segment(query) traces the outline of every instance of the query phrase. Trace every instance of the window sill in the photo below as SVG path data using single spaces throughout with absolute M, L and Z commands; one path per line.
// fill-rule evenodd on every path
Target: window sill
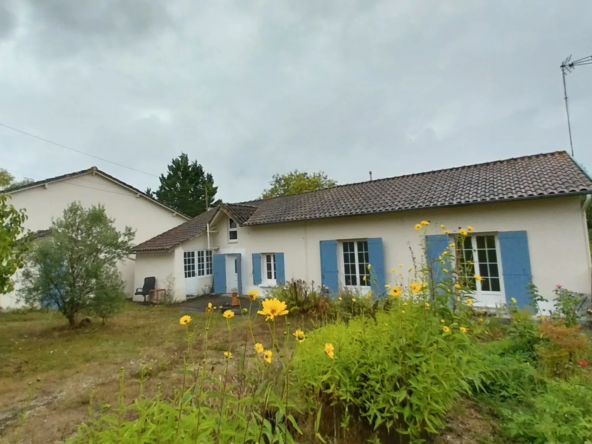
M 234 243 L 232 244 L 237 243 L 238 243 L 238 240 L 228 240 L 229 245 L 230 243 Z
M 275 281 L 269 281 L 264 283 L 263 283 L 259 285 L 259 287 L 264 288 L 272 288 L 278 286 L 277 282 Z

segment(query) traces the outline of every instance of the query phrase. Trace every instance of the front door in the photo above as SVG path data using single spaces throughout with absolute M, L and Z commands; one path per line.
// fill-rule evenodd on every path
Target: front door
M 184 275 L 185 279 L 186 295 L 196 295 L 198 288 L 198 280 L 196 272 L 196 251 L 184 251 Z
M 226 256 L 226 284 L 227 292 L 231 293 L 234 291 L 238 292 L 239 290 L 238 280 L 239 268 L 239 261 L 240 255 L 230 254 Z

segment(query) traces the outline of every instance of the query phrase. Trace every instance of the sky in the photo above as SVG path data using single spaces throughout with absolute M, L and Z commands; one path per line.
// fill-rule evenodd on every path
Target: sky
M 560 64 L 570 53 L 576 59 L 592 55 L 592 1 L 365 0 L 215 0 L 0 0 L 0 123 L 125 167 L 75 152 L 0 126 L 0 165 L 18 178 L 42 179 L 95 166 L 140 189 L 155 188 L 168 163 L 184 151 L 213 175 L 220 199 L 230 203 L 258 198 L 274 175 L 297 169 L 310 172 L 323 171 L 340 184 L 366 181 L 371 170 L 375 179 L 570 148 L 567 129 Z M 575 159 L 592 172 L 592 87 L 592 65 L 579 67 L 567 77 Z

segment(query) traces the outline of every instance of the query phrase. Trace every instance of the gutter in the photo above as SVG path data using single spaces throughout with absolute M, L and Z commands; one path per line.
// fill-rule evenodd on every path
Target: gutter
M 588 208 L 592 202 L 592 196 L 591 194 L 587 194 L 584 202 L 582 206 L 582 212 L 586 213 Z

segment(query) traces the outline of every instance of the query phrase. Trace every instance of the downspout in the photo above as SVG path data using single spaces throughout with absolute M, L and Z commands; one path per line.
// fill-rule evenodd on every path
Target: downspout
M 207 249 L 210 250 L 211 250 L 210 233 L 210 226 L 209 221 L 206 225 L 207 237 Z
M 587 194 L 585 200 L 582 206 L 582 210 L 585 214 L 586 213 L 588 208 L 590 205 L 592 201 L 592 196 L 591 194 Z
M 582 211 L 584 226 L 585 238 L 588 243 L 588 247 L 590 244 L 589 231 L 587 221 L 587 211 L 589 207 L 592 202 L 592 194 L 587 194 L 584 202 L 582 205 Z M 588 261 L 588 266 L 589 274 L 592 274 L 592 267 L 591 260 L 592 250 L 589 246 L 589 253 L 587 256 Z M 591 286 L 590 290 L 592 293 L 592 281 L 590 282 Z

